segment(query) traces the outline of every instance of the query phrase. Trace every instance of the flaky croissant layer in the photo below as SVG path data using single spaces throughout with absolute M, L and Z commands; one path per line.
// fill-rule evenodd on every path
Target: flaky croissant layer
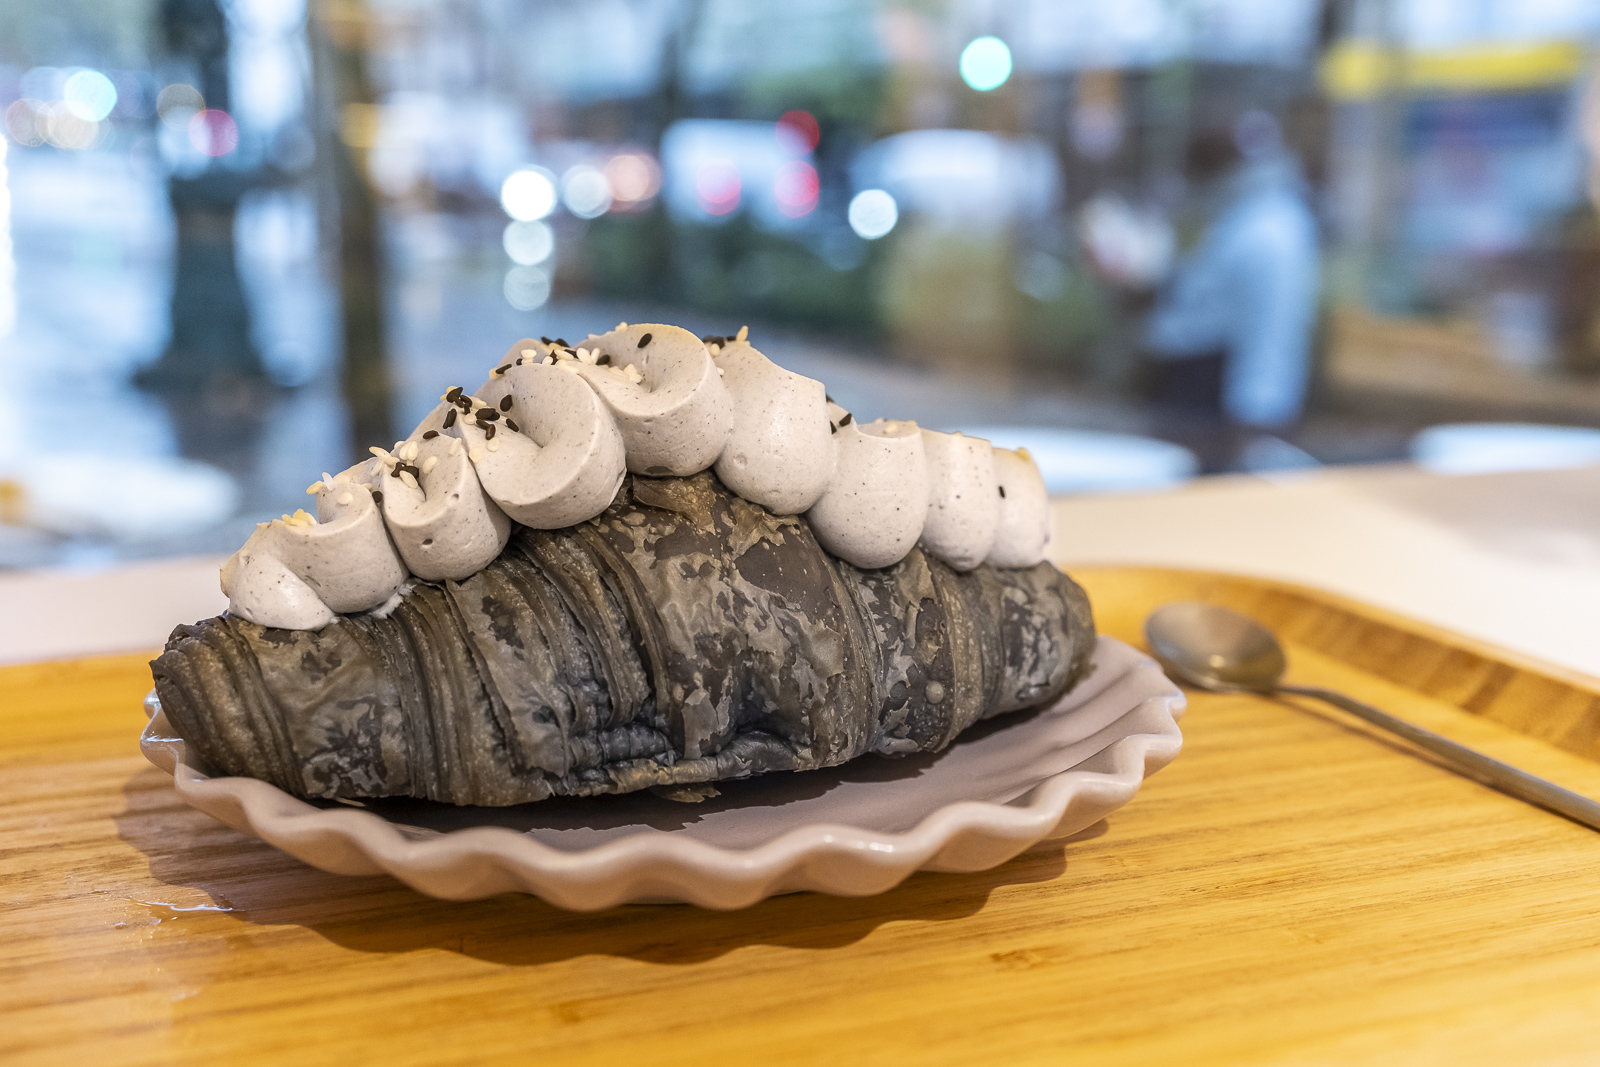
M 1078 586 L 1048 563 L 1007 571 L 984 565 L 960 574 L 917 549 L 892 567 L 861 571 L 825 553 L 802 516 L 776 516 L 728 491 L 708 472 L 687 478 L 632 478 L 606 513 L 562 530 L 515 529 L 502 555 L 468 580 L 414 585 L 389 616 L 347 615 L 321 631 L 274 630 L 227 615 L 177 629 L 153 667 L 157 692 L 172 725 L 217 772 L 260 778 L 304 798 L 411 796 L 461 804 L 508 805 L 563 795 L 612 793 L 835 765 L 868 752 L 890 755 L 939 750 L 977 720 L 1054 701 L 1086 672 L 1095 634 L 1087 600 Z

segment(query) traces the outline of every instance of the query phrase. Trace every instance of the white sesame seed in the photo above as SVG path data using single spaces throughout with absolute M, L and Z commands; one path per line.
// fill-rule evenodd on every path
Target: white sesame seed
M 390 460 L 393 458 L 388 451 L 378 446 L 370 446 L 369 451 L 372 455 L 386 461 Z
M 483 448 L 479 446 L 475 446 L 470 449 L 468 454 L 470 459 L 475 463 L 480 462 L 483 457 Z
M 735 338 L 736 341 L 743 342 L 747 341 L 748 335 L 748 326 L 741 326 Z
M 486 447 L 488 451 L 493 452 L 499 451 L 500 445 L 500 441 L 497 439 L 487 441 Z
M 343 505 L 348 505 L 352 503 L 353 499 L 353 494 L 347 491 L 341 493 L 336 499 L 338 504 Z
M 422 464 L 421 469 L 424 475 L 429 474 L 437 466 L 438 458 L 436 455 L 427 458 Z
M 448 450 L 448 455 L 452 457 L 459 455 L 462 449 L 462 442 L 460 438 L 454 438 Z
M 305 491 L 307 495 L 314 495 L 324 488 L 324 483 L 320 481 L 316 482 L 313 482 Z
M 415 489 L 419 488 L 418 484 L 410 471 L 401 471 L 399 475 L 400 480 L 409 488 Z

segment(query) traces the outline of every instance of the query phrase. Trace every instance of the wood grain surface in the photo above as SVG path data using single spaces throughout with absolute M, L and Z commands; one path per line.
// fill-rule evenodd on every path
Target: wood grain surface
M 634 906 L 577 916 L 517 895 L 458 905 L 424 898 L 385 878 L 344 878 L 315 871 L 188 808 L 136 751 L 148 657 L 130 656 L 0 670 L 0 1059 L 7 1063 L 699 1063 L 1492 1064 L 1594 1064 L 1600 1052 L 1600 835 L 1472 783 L 1318 704 L 1196 694 L 1185 722 L 1186 751 L 1119 813 L 1071 841 L 1045 844 L 988 873 L 919 875 L 875 899 L 786 896 L 731 915 L 677 906 Z M 1172 571 L 1109 569 L 1083 572 L 1105 631 L 1136 641 L 1143 614 L 1163 600 L 1205 598 L 1244 607 L 1290 636 L 1291 678 L 1336 687 L 1581 791 L 1600 796 L 1598 684 L 1337 599 L 1269 583 Z

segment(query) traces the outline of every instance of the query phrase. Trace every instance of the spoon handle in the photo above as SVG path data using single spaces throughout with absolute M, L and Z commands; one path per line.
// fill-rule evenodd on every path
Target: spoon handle
M 1279 692 L 1313 697 L 1328 702 L 1370 723 L 1400 736 L 1420 747 L 1448 759 L 1477 780 L 1518 798 L 1546 808 L 1600 831 L 1600 803 L 1429 731 L 1394 717 L 1376 708 L 1332 690 L 1310 686 L 1282 685 Z

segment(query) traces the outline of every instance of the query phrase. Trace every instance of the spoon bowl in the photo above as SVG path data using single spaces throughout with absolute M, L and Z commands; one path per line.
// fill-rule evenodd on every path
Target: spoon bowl
M 1270 691 L 1279 687 L 1287 666 L 1285 653 L 1273 634 L 1252 618 L 1219 605 L 1190 601 L 1165 604 L 1152 613 L 1145 622 L 1145 637 L 1153 655 L 1168 672 L 1200 688 L 1218 691 L 1233 690 Z

